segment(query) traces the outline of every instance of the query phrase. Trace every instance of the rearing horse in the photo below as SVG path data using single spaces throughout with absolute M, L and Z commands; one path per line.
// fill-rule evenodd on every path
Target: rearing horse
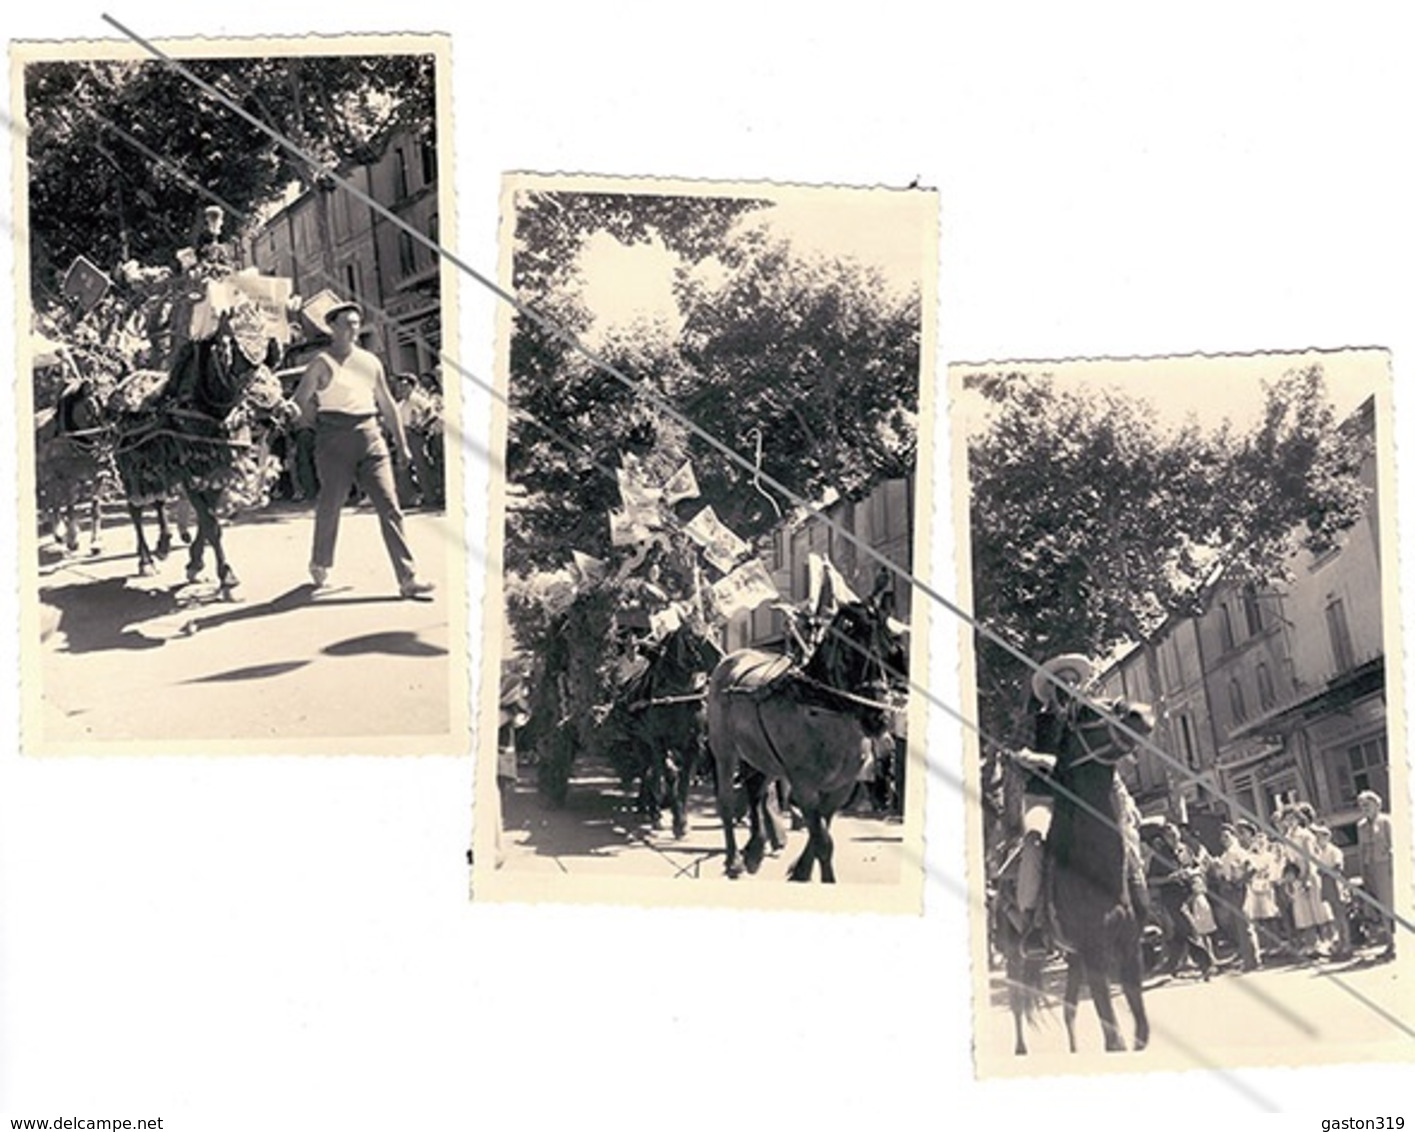
M 733 652 L 716 667 L 709 683 L 707 708 L 708 738 L 716 764 L 718 805 L 726 844 L 726 872 L 732 878 L 758 869 L 764 854 L 764 793 L 769 782 L 783 778 L 790 786 L 792 803 L 801 810 L 808 833 L 807 845 L 788 871 L 791 881 L 809 881 L 818 862 L 823 883 L 835 882 L 830 821 L 852 791 L 864 762 L 866 745 L 885 732 L 889 702 L 887 670 L 901 653 L 899 638 L 890 627 L 889 604 L 879 588 L 869 600 L 842 604 L 804 669 L 796 667 L 785 657 L 750 649 Z M 734 781 L 739 765 L 745 771 L 750 839 L 739 859 L 734 830 Z
M 1155 725 L 1148 706 L 1117 701 L 1102 704 L 1105 715 L 1065 692 L 1058 693 L 1065 706 L 1060 722 L 1053 779 L 1057 787 L 1053 820 L 1046 845 L 1051 867 L 1052 914 L 1068 958 L 1064 1016 L 1070 1050 L 1076 1051 L 1075 1021 L 1081 983 L 1086 982 L 1102 1026 L 1106 1051 L 1125 1050 L 1110 995 L 1110 977 L 1117 978 L 1135 1022 L 1134 1047 L 1142 1050 L 1149 1041 L 1149 1024 L 1142 997 L 1142 916 L 1138 913 L 1135 869 L 1124 830 L 1127 817 L 1118 804 L 1116 764 L 1136 746 L 1135 740 L 1111 721 L 1116 718 L 1130 731 L 1146 736 Z

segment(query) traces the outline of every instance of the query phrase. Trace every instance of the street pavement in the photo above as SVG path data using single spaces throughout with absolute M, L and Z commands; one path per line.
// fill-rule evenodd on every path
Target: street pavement
M 534 770 L 522 767 L 521 780 L 504 808 L 503 870 L 519 873 L 560 873 L 589 876 L 674 879 L 721 878 L 725 859 L 723 833 L 709 783 L 696 781 L 689 799 L 687 830 L 681 840 L 672 836 L 670 816 L 665 809 L 660 829 L 635 812 L 635 797 L 606 766 L 581 766 L 572 779 L 566 805 L 554 808 L 538 795 L 533 782 Z M 898 819 L 871 814 L 868 802 L 860 802 L 856 811 L 838 814 L 832 823 L 835 869 L 839 883 L 898 884 L 905 855 L 902 824 Z M 805 831 L 788 832 L 785 850 L 766 857 L 756 875 L 741 877 L 741 884 L 785 883 L 787 870 L 805 845 Z M 747 842 L 746 824 L 738 828 L 739 849 Z
M 449 719 L 449 639 L 461 646 L 461 632 L 449 635 L 447 557 L 456 531 L 440 513 L 412 512 L 406 518 L 406 531 L 422 575 L 439 587 L 430 602 L 401 600 L 372 509 L 345 508 L 329 589 L 315 591 L 306 572 L 313 521 L 312 506 L 285 504 L 241 515 L 222 530 L 227 556 L 242 582 L 233 601 L 221 601 L 213 582 L 188 584 L 185 575 L 187 548 L 179 542 L 153 577 L 137 577 L 134 533 L 124 513 L 105 514 L 103 554 L 62 558 L 52 543 L 41 544 L 39 586 L 43 739 L 50 744 L 156 740 L 247 740 L 259 751 L 264 741 L 447 735 Z M 216 573 L 208 550 L 207 577 Z
M 1407 1058 L 1413 1015 L 1408 979 L 1401 980 L 1397 962 L 1379 962 L 1379 947 L 1372 947 L 1343 962 L 1310 962 L 1241 973 L 1231 965 L 1205 983 L 1192 970 L 1174 978 L 1163 975 L 1146 980 L 1144 1000 L 1152 1031 L 1150 1046 L 1144 1052 L 1106 1055 L 1119 1068 L 1195 1068 L 1363 1059 L 1378 1047 L 1405 1046 Z M 978 1020 L 978 1058 L 1006 1072 L 1025 1072 L 1033 1068 L 1064 1072 L 1075 1060 L 1063 1056 L 1067 1048 L 1061 1005 L 1065 967 L 1056 962 L 1045 975 L 1044 1003 L 1035 1025 L 1025 1031 L 1031 1060 L 1013 1054 L 1013 1023 L 1001 972 L 990 972 L 988 1001 Z M 1076 1019 L 1080 1053 L 1101 1054 L 1103 1047 L 1101 1029 L 1087 991 L 1083 989 Z M 1112 999 L 1127 1046 L 1133 1041 L 1133 1023 L 1117 987 Z

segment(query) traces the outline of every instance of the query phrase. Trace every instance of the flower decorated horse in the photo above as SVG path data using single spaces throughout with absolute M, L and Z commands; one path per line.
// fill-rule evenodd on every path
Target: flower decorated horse
M 102 391 L 91 377 L 72 380 L 59 394 L 54 405 L 36 414 L 35 448 L 36 483 L 42 509 L 50 514 L 53 531 L 69 554 L 77 553 L 80 547 L 79 509 L 87 504 L 89 511 L 89 555 L 101 553 L 101 497 L 104 487 L 114 479 L 112 434 L 105 416 Z
M 210 546 L 215 556 L 218 588 L 222 598 L 230 599 L 240 580 L 225 557 L 220 521 L 221 513 L 265 502 L 274 474 L 259 433 L 288 426 L 299 413 L 285 397 L 274 371 L 281 355 L 277 342 L 254 334 L 237 311 L 220 314 L 211 337 L 182 343 L 167 371 L 139 370 L 121 383 L 110 402 L 117 432 L 116 461 L 130 504 L 139 506 L 164 499 L 177 489 L 191 502 L 197 528 L 185 569 L 189 582 L 203 577 L 205 550 Z

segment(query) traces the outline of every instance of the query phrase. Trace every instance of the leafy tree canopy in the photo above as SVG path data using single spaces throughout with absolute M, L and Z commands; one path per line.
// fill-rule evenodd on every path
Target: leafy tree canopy
M 32 285 L 37 301 L 53 295 L 64 270 L 81 253 L 107 271 L 132 258 L 146 264 L 170 264 L 176 249 L 191 244 L 193 220 L 214 194 L 243 217 L 280 195 L 291 182 L 309 185 L 326 170 L 376 159 L 390 134 L 402 127 L 425 127 L 434 120 L 434 58 L 422 55 L 193 59 L 182 64 L 252 115 L 284 134 L 318 161 L 311 167 L 162 61 L 54 62 L 28 64 L 24 73 L 28 139 Z
M 1266 386 L 1263 417 L 1250 429 L 1163 426 L 1147 402 L 1108 391 L 1061 388 L 1048 376 L 1003 372 L 971 376 L 964 384 L 990 402 L 989 424 L 968 442 L 974 614 L 980 623 L 1034 659 L 1073 650 L 1097 657 L 1154 631 L 1168 616 L 1200 613 L 1206 586 L 1219 576 L 1262 584 L 1282 580 L 1292 553 L 1302 547 L 1319 553 L 1360 517 L 1366 500 L 1358 472 L 1366 449 L 1361 437 L 1335 419 L 1319 363 L 1289 372 Z M 1020 712 L 1031 671 L 997 644 L 978 635 L 980 722 L 986 735 L 1007 741 Z

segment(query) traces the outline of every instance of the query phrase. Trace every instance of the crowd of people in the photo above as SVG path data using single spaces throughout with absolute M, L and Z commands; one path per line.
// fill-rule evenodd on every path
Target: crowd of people
M 1151 900 L 1151 916 L 1162 934 L 1161 969 L 1175 976 L 1191 962 L 1205 980 L 1219 969 L 1218 945 L 1226 942 L 1243 972 L 1276 962 L 1350 959 L 1359 943 L 1384 944 L 1381 959 L 1393 958 L 1395 945 L 1390 903 L 1393 893 L 1390 819 L 1381 812 L 1382 798 L 1369 790 L 1357 796 L 1362 817 L 1357 824 L 1357 874 L 1346 876 L 1346 855 L 1308 802 L 1289 803 L 1275 814 L 1273 836 L 1244 819 L 1220 827 L 1218 852 L 1213 854 L 1191 830 L 1166 820 L 1145 846 L 1145 876 Z M 1357 882 L 1364 898 L 1354 891 Z

